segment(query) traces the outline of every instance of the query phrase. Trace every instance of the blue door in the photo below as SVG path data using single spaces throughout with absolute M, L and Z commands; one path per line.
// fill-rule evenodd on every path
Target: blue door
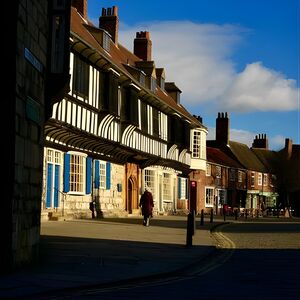
M 60 165 L 53 165 L 52 163 L 48 163 L 47 168 L 47 173 L 46 200 L 46 208 L 57 208 L 59 205 L 59 183 Z
M 51 208 L 52 199 L 53 183 L 53 179 L 52 181 L 53 175 L 53 164 L 48 163 L 47 170 L 47 189 L 46 198 L 46 208 Z
M 60 167 L 59 165 L 55 165 L 54 183 L 54 206 L 55 208 L 59 206 L 59 175 Z

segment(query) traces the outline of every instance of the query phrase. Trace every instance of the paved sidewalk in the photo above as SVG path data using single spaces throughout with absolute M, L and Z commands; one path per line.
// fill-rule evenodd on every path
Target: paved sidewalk
M 196 218 L 197 229 L 193 239 L 193 247 L 186 247 L 186 234 L 187 216 L 155 216 L 151 221 L 149 227 L 142 226 L 142 217 L 108 218 L 97 220 L 50 221 L 41 223 L 41 249 L 40 262 L 34 267 L 5 276 L 0 277 L 0 298 L 11 299 L 36 299 L 56 290 L 71 288 L 99 286 L 110 286 L 114 284 L 139 280 L 143 278 L 168 276 L 173 272 L 187 268 L 192 264 L 203 259 L 215 249 L 210 230 L 213 226 L 224 223 L 222 219 L 215 220 L 212 224 L 205 218 L 204 226 L 200 226 L 200 217 Z

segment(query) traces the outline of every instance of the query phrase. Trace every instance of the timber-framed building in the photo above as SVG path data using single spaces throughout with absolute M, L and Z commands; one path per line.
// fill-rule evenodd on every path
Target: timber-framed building
M 151 56 L 152 44 L 149 32 L 142 31 L 136 33 L 133 53 L 118 43 L 119 20 L 117 7 L 103 8 L 98 28 L 87 20 L 87 1 L 73 1 L 71 12 L 70 45 L 70 87 L 64 98 L 52 104 L 50 117 L 45 126 L 44 172 L 42 208 L 42 215 L 47 216 L 56 215 L 79 217 L 89 214 L 89 203 L 94 202 L 98 216 L 109 215 L 125 215 L 139 213 L 139 197 L 146 185 L 151 188 L 154 198 L 156 213 L 171 213 L 188 210 L 188 175 L 193 164 L 205 168 L 206 155 L 205 151 L 207 130 L 197 117 L 190 115 L 180 103 L 181 91 L 174 82 L 166 82 L 167 77 L 163 68 L 157 68 Z

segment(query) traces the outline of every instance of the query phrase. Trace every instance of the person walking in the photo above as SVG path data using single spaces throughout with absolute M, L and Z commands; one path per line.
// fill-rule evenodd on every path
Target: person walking
M 143 221 L 143 225 L 145 226 L 149 226 L 150 224 L 150 217 L 152 217 L 153 208 L 154 206 L 153 197 L 149 187 L 146 187 L 144 192 L 140 199 L 140 201 L 139 206 L 140 206 L 142 210 L 142 214 L 144 218 Z
M 92 217 L 93 219 L 96 218 L 95 214 L 95 210 L 96 202 L 95 201 L 91 201 L 89 205 L 89 209 L 90 209 L 92 213 Z

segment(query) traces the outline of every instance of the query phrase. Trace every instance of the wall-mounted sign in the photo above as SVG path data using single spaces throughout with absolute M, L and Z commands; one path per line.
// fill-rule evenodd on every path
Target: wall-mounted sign
M 34 67 L 41 73 L 43 72 L 43 66 L 41 62 L 35 57 L 29 49 L 25 47 L 24 50 L 24 56 L 31 64 Z

